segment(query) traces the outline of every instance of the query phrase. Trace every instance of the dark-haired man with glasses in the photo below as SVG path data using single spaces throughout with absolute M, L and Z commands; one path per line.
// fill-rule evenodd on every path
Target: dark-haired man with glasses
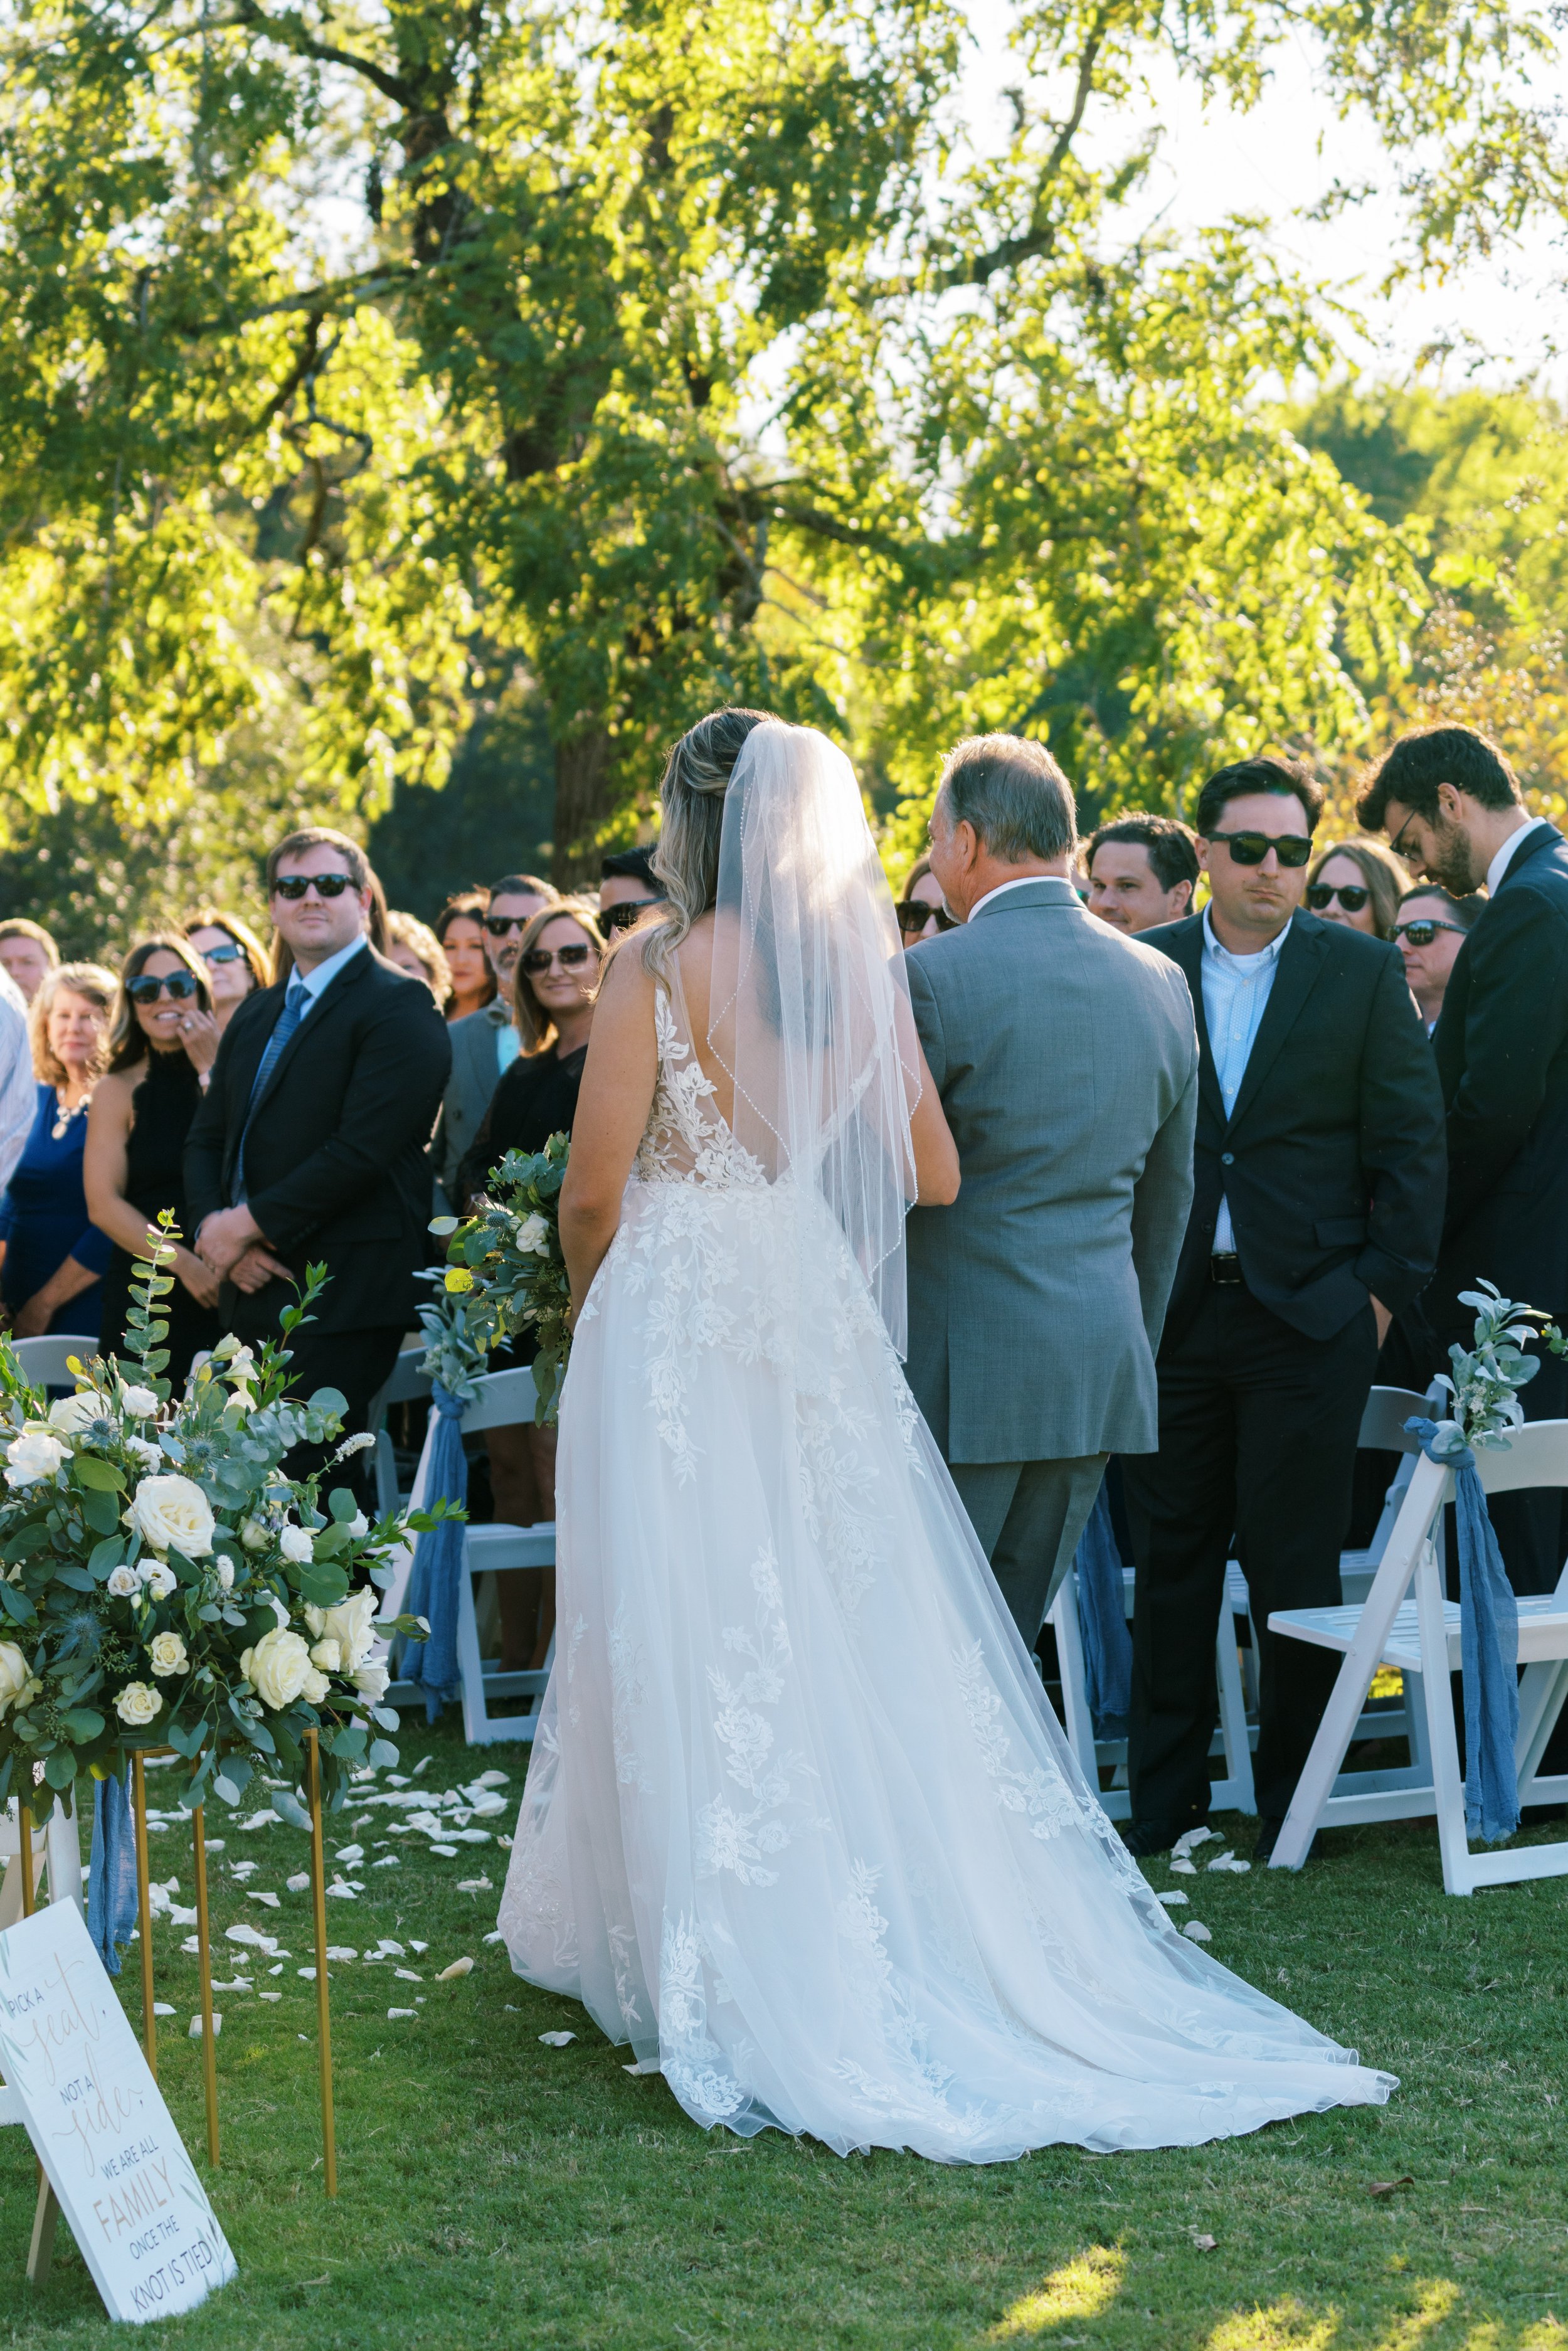
M 1159 1453 L 1124 1459 L 1124 1475 L 1137 1565 L 1130 1765 L 1134 1851 L 1160 1852 L 1207 1815 L 1209 1744 L 1216 1719 L 1215 1643 L 1232 1536 L 1248 1578 L 1260 1646 L 1261 1734 L 1254 1767 L 1261 1858 L 1270 1853 L 1333 1679 L 1336 1658 L 1267 1632 L 1271 1610 L 1336 1603 L 1361 1416 L 1389 1317 L 1416 1294 L 1436 1259 L 1443 1198 L 1442 1103 L 1432 1060 L 1394 946 L 1304 911 L 1301 903 L 1323 793 L 1302 768 L 1261 758 L 1223 768 L 1204 786 L 1197 805 L 1197 853 L 1211 892 L 1203 914 L 1141 935 L 1185 971 L 1197 1013 L 1200 1052 L 1194 1200 L 1159 1353 Z
M 220 1307 L 234 1334 L 255 1347 L 272 1336 L 308 1261 L 325 1260 L 331 1277 L 310 1322 L 294 1335 L 290 1388 L 304 1395 L 331 1385 L 347 1397 L 346 1432 L 364 1428 L 371 1401 L 389 1375 L 421 1298 L 413 1276 L 426 1256 L 432 1186 L 425 1150 L 451 1061 L 446 1029 L 427 987 L 380 958 L 369 943 L 373 877 L 359 844 L 325 828 L 292 833 L 270 853 L 267 880 L 282 977 L 239 1003 L 224 1031 L 206 1095 L 191 1127 L 183 1168 L 197 1253 L 221 1280 Z M 291 1456 L 290 1475 L 320 1466 L 316 1447 Z M 357 1484 L 365 1456 L 342 1473 Z
M 475 1140 L 502 1073 L 518 1055 L 520 1042 L 515 1021 L 513 994 L 517 961 L 523 932 L 531 919 L 559 895 L 549 882 L 527 872 L 507 874 L 491 886 L 484 924 L 486 953 L 497 982 L 497 994 L 488 1004 L 450 1025 L 452 1071 L 444 1093 L 433 1154 L 437 1177 L 449 1201 L 453 1198 L 461 1160 Z

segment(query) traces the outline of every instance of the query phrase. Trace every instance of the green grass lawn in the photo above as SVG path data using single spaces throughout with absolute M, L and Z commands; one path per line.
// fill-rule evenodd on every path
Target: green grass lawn
M 330 2204 L 321 2189 L 313 1990 L 295 1970 L 311 1959 L 308 1897 L 284 1889 L 305 1863 L 306 1838 L 280 1825 L 226 1837 L 212 1870 L 216 1928 L 247 1917 L 293 1953 L 282 1975 L 219 1997 L 223 2161 L 209 2188 L 239 2262 L 238 2281 L 187 2319 L 148 2325 L 141 2339 L 252 2351 L 287 2346 L 638 2346 L 638 2351 L 816 2345 L 920 2351 L 1026 2342 L 1103 2350 L 1568 2351 L 1568 2201 L 1563 2198 L 1568 1881 L 1446 1898 L 1430 1826 L 1338 1833 L 1305 1872 L 1178 1879 L 1149 1864 L 1155 1886 L 1186 1889 L 1216 1956 L 1403 2081 L 1388 2107 L 1312 2117 L 1193 2151 L 1099 2158 L 1061 2148 L 992 2169 L 945 2168 L 886 2152 L 846 2161 L 771 2132 L 748 2144 L 696 2130 L 656 2078 L 634 2078 L 578 2010 L 516 1981 L 498 1946 L 487 1945 L 507 1855 L 497 1844 L 434 1857 L 418 1834 L 390 1840 L 380 1813 L 362 1829 L 364 1896 L 329 1905 L 332 1939 L 364 1949 L 383 1937 L 427 1942 L 415 1985 L 357 1960 L 333 1971 L 340 2195 Z M 23 2282 L 36 2175 L 24 2133 L 0 2131 L 0 2346 L 98 2346 L 114 2334 L 63 2228 L 51 2282 L 35 2295 Z M 155 1928 L 159 1991 L 179 2012 L 162 2022 L 162 2084 L 189 2147 L 204 2169 L 199 2045 L 184 2037 L 198 1981 L 180 1926 Z M 430 1753 L 420 1784 L 453 1785 L 494 1764 L 520 1790 L 523 1750 L 472 1750 L 409 1725 L 402 1768 Z M 188 1841 L 177 1828 L 154 1840 L 153 1876 L 192 1886 Z M 253 1885 L 280 1893 L 277 1913 L 246 1899 L 230 1865 L 255 1858 Z M 141 2022 L 135 1953 L 120 1980 L 132 2022 Z M 539 2033 L 564 2026 L 580 2036 L 564 2050 L 541 2046 Z M 436 1970 L 467 1952 L 474 1972 L 439 1984 Z M 459 1895 L 456 1881 L 484 1875 L 494 1891 Z

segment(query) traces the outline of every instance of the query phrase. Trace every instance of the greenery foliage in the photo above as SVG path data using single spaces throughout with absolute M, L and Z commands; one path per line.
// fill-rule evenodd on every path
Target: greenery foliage
M 555 1423 L 570 1346 L 570 1287 L 559 1236 L 559 1196 L 569 1161 L 570 1137 L 557 1133 L 537 1155 L 509 1151 L 490 1175 L 486 1192 L 472 1216 L 462 1221 L 444 1217 L 433 1221 L 431 1231 L 449 1237 L 442 1304 L 420 1310 L 431 1344 L 423 1367 L 453 1393 L 472 1394 L 471 1383 L 487 1353 L 526 1335 L 537 1343 L 532 1365 L 537 1394 L 536 1424 Z

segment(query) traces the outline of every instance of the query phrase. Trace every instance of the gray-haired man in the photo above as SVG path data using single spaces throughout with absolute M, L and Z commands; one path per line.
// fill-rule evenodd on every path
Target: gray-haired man
M 1086 914 L 1071 880 L 1077 844 L 1073 793 L 1042 745 L 997 735 L 960 743 L 946 765 L 931 820 L 931 867 L 958 926 L 913 948 L 906 959 L 917 1029 L 960 1154 L 964 1186 L 952 1207 L 916 1208 L 909 1219 L 910 1384 L 945 1458 L 1026 1646 L 1031 1647 L 1088 1518 L 1110 1453 L 1152 1451 L 1158 1438 L 1155 1357 L 1190 1206 L 1198 1051 L 1190 993 L 1168 960 Z

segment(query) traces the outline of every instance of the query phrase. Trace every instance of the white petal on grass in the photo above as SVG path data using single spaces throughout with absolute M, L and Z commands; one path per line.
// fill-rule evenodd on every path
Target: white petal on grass
M 299 1893 L 308 1889 L 310 1883 L 308 1872 L 298 1872 L 290 1876 L 286 1881 L 287 1889 L 292 1893 Z
M 315 1966 L 301 1966 L 297 1969 L 297 1975 L 306 1980 L 312 1981 L 316 1980 L 317 1971 Z
M 187 1937 L 182 1944 L 181 1949 L 183 1953 L 192 1955 L 198 1954 L 200 1948 L 199 1937 L 193 1934 Z
M 400 1857 L 395 1855 L 390 1855 L 374 1862 L 371 1865 L 376 1867 L 401 1866 Z
M 392 2006 L 388 2008 L 387 2014 L 389 2020 L 412 2019 L 417 2017 L 417 2011 L 412 2008 Z
M 188 2029 L 188 2038 L 198 2039 L 204 2037 L 204 2019 L 198 2012 L 191 2018 Z M 222 2033 L 223 2015 L 218 2011 L 213 2011 L 213 2031 L 214 2039 Z
M 358 1958 L 357 1948 L 339 1945 L 328 1945 L 326 1956 L 329 1961 L 339 1962 L 352 1961 Z
M 457 1882 L 455 1890 L 475 1895 L 480 1892 L 493 1890 L 491 1882 L 486 1875 L 478 1877 Z
M 410 1948 L 416 1953 L 422 1954 L 429 1949 L 428 1942 L 415 1938 L 410 1938 Z
M 259 1889 L 249 1889 L 246 1894 L 246 1899 L 254 1900 L 272 1909 L 280 1908 L 280 1899 L 277 1893 Z
M 1168 1907 L 1186 1906 L 1190 1898 L 1185 1892 L 1174 1891 L 1161 1894 L 1156 1897 L 1162 1904 Z
M 498 1928 L 486 1933 L 482 1939 L 486 1945 L 493 1945 L 500 1942 L 504 1939 L 502 1931 Z
M 391 1956 L 402 1958 L 404 1954 L 404 1947 L 402 1943 L 392 1938 L 381 1938 L 376 1947 L 377 1954 L 382 1957 Z
M 280 2001 L 283 1996 L 280 1991 L 264 1990 L 257 1995 L 261 2001 L 271 2003 L 276 2003 Z
M 1179 1858 L 1186 1858 L 1197 1846 L 1214 1838 L 1217 1833 L 1206 1826 L 1188 1830 L 1176 1839 L 1172 1848 L 1173 1855 Z
M 1197 1876 L 1197 1865 L 1184 1858 L 1172 1859 L 1170 1865 L 1173 1874 Z
M 404 1967 L 399 1967 L 394 1970 L 395 1976 L 401 1980 L 422 1983 L 424 1979 L 417 1972 Z
M 622 2070 L 634 2076 L 648 2076 L 661 2074 L 663 2066 L 658 2059 L 649 2059 L 623 2064 Z
M 153 2004 L 153 2012 L 155 2016 L 162 2017 L 171 2016 L 176 2013 L 174 2007 L 168 2003 L 155 2001 Z
M 538 2036 L 543 2045 L 558 2048 L 563 2047 L 575 2041 L 578 2036 L 575 2032 L 569 2031 L 546 2032 Z
M 1207 1942 L 1212 1940 L 1211 1931 L 1199 1921 L 1195 1920 L 1186 1923 L 1180 1930 L 1183 1935 L 1195 1942 Z
M 436 1980 L 449 1980 L 465 1976 L 472 1971 L 475 1963 L 472 1956 L 463 1956 L 437 1973 Z

